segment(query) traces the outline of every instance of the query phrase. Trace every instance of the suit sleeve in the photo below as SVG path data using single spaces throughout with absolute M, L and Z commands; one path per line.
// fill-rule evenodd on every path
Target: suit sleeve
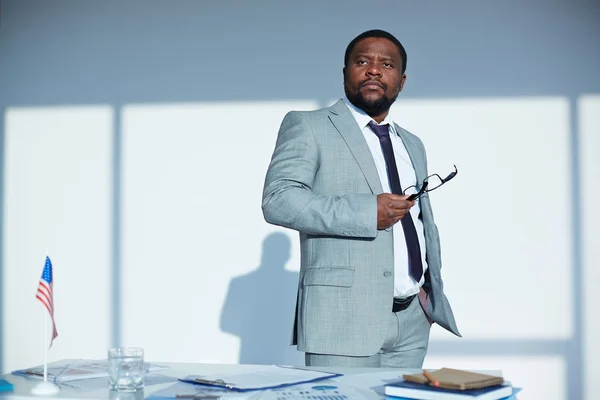
M 319 167 L 320 151 L 311 127 L 302 114 L 297 112 L 290 112 L 285 117 L 280 128 L 274 152 L 266 176 L 263 193 L 262 208 L 264 217 L 267 222 L 309 234 L 373 238 L 377 236 L 377 203 L 376 196 L 372 194 L 322 195 L 312 192 L 313 183 Z

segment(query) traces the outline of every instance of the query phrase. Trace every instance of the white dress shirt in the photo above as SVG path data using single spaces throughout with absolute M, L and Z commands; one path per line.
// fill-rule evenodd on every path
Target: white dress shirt
M 394 258 L 394 297 L 406 297 L 418 293 L 420 287 L 424 281 L 424 277 L 418 283 L 409 275 L 408 262 L 408 254 L 403 229 L 400 221 L 393 226 Z M 343 100 L 351 112 L 363 134 L 372 155 L 384 193 L 391 193 L 385 160 L 380 144 L 379 139 L 368 124 L 372 120 L 376 123 L 368 114 L 354 106 L 345 96 Z M 389 131 L 402 189 L 416 184 L 416 175 L 406 148 L 396 130 L 389 113 L 380 125 L 389 124 Z M 423 272 L 428 268 L 425 259 L 425 241 L 423 223 L 419 218 L 420 210 L 420 205 L 418 200 L 410 211 L 416 229 L 422 256 Z

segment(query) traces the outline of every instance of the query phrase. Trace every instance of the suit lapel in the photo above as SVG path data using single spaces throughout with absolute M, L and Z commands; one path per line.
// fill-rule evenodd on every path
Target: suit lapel
M 357 124 L 354 118 L 341 99 L 330 108 L 330 120 L 345 141 L 359 166 L 373 194 L 378 194 L 383 192 L 383 190 L 376 167 L 369 148 L 360 129 Z

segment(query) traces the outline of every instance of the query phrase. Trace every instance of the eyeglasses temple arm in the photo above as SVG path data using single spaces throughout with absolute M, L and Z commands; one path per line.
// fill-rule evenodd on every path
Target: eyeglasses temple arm
M 445 183 L 450 180 L 454 178 L 457 175 L 458 171 L 456 165 L 454 165 L 455 171 L 450 173 L 446 178 L 442 179 L 442 182 Z

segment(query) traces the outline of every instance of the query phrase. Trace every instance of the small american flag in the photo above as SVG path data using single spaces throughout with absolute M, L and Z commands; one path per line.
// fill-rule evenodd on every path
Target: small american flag
M 50 344 L 51 348 L 54 339 L 58 336 L 58 333 L 55 325 L 54 314 L 53 291 L 53 283 L 52 264 L 48 256 L 46 258 L 45 264 L 42 275 L 40 279 L 36 295 L 36 298 L 42 302 L 47 309 L 50 315 L 52 322 L 52 329 L 53 327 L 52 338 Z

